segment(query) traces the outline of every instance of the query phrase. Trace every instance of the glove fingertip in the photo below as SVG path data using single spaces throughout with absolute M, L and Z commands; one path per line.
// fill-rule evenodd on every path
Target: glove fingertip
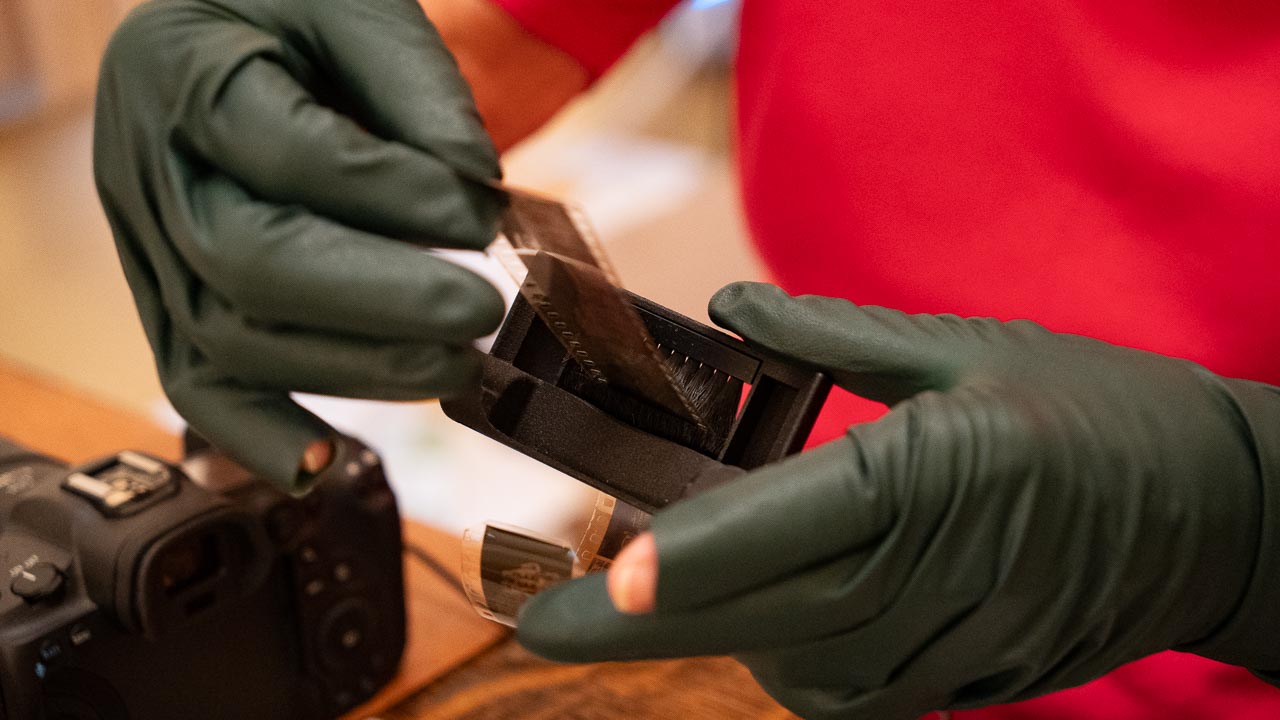
M 525 602 L 518 614 L 517 639 L 525 648 L 546 659 L 562 662 L 587 662 L 603 659 L 607 652 L 602 653 L 601 641 L 610 624 L 610 616 L 616 616 L 605 590 L 603 574 L 597 574 L 542 591 Z M 608 648 L 609 642 L 604 639 L 604 647 Z
M 718 291 L 711 299 L 708 306 L 708 314 L 717 325 L 730 330 L 748 340 L 767 347 L 775 345 L 786 346 L 785 339 L 793 335 L 796 329 L 793 323 L 787 322 L 782 311 L 795 300 L 782 289 L 769 283 L 744 281 L 730 284 Z
M 500 291 L 487 280 L 468 269 L 451 262 L 432 262 L 429 267 L 435 274 L 421 296 L 423 316 L 431 319 L 430 329 L 433 338 L 454 342 L 465 342 L 488 335 L 500 326 L 506 315 L 505 301 Z
M 594 662 L 671 657 L 680 654 L 671 652 L 672 635 L 665 619 L 654 615 L 624 615 L 615 609 L 607 591 L 605 574 L 597 573 L 553 587 L 539 593 L 524 604 L 518 615 L 517 638 L 522 645 L 542 657 L 559 662 Z
M 457 234 L 458 246 L 465 250 L 484 251 L 494 240 L 498 234 L 501 209 L 499 202 L 492 198 L 479 198 L 471 202 L 470 213 L 461 225 Z
M 770 288 L 777 290 L 776 286 L 766 283 L 751 281 L 736 281 L 728 284 L 719 289 L 710 299 L 708 305 L 708 313 L 718 324 L 722 318 L 731 320 L 746 305 L 752 304 L 759 293 Z
M 290 494 L 301 494 L 308 490 L 315 477 L 301 469 L 308 447 L 315 441 L 333 437 L 337 434 L 327 423 L 294 403 L 287 395 L 244 388 L 229 382 L 206 384 L 189 381 L 166 383 L 165 389 L 175 408 L 206 439 L 257 475 Z
M 456 139 L 435 141 L 430 148 L 433 153 L 445 160 L 467 177 L 501 180 L 503 175 L 499 154 L 479 116 L 472 107 L 469 111 L 460 109 L 459 114 L 467 118 L 466 128 L 459 133 L 460 137 Z
M 569 607 L 556 601 L 553 591 L 547 590 L 529 600 L 520 608 L 516 637 L 519 643 L 528 650 L 545 659 L 562 662 L 571 662 L 578 659 L 574 639 L 577 623 Z

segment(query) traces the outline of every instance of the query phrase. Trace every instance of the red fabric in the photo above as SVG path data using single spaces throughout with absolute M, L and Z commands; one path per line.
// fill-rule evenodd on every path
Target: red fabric
M 611 67 L 639 36 L 655 26 L 669 10 L 677 4 L 677 0 L 494 0 L 532 34 L 565 51 L 579 61 L 595 79 Z
M 738 143 L 744 200 L 755 241 L 779 282 L 791 291 L 830 295 L 912 311 L 1034 319 L 1051 328 L 1195 360 L 1222 374 L 1280 383 L 1280 4 L 1273 0 L 856 0 L 745 0 L 738 63 Z M 1280 692 L 1242 671 L 1188 655 L 1165 653 L 1124 667 L 1091 684 L 1025 703 L 956 714 L 957 720 L 1059 720 L 1087 718 L 1257 720 L 1280 717 Z M 670 5 L 668 1 L 502 0 L 541 34 L 600 70 Z M 880 409 L 844 394 L 830 401 L 816 436 L 831 438 L 852 421 L 873 418 Z

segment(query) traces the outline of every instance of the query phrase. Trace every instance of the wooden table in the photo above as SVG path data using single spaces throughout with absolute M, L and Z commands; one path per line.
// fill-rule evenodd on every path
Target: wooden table
M 726 658 L 585 665 L 559 665 L 540 660 L 522 649 L 503 627 L 479 618 L 454 588 L 408 557 L 406 563 L 409 642 L 399 676 L 372 701 L 348 716 L 348 720 L 375 717 L 392 720 L 512 719 L 543 720 L 750 718 L 781 720 L 794 717 L 767 698 L 741 666 Z M 76 463 L 130 447 L 171 459 L 179 456 L 179 440 L 144 419 L 49 382 L 0 361 L 0 434 L 34 449 Z M 405 522 L 405 537 L 449 567 L 457 566 L 458 540 L 426 526 Z

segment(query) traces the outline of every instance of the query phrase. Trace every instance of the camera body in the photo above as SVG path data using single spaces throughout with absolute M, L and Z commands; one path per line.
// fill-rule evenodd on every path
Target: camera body
M 180 467 L 129 450 L 74 469 L 0 439 L 0 720 L 314 719 L 335 717 L 373 695 L 394 676 L 406 641 L 400 520 L 377 455 L 354 439 L 341 439 L 333 462 L 305 497 L 296 498 L 274 489 L 190 434 Z

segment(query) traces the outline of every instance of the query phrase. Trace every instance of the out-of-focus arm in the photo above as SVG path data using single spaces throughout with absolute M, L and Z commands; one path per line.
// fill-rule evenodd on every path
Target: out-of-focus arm
M 528 32 L 509 14 L 490 0 L 419 0 L 457 60 L 462 74 L 470 84 L 480 113 L 499 150 L 505 150 L 538 129 L 571 99 L 588 86 L 590 78 L 588 71 L 570 55 Z
M 457 59 L 463 75 L 471 85 L 480 112 L 499 150 L 505 150 L 536 130 L 617 60 L 641 34 L 654 26 L 676 4 L 678 0 L 418 0 Z

